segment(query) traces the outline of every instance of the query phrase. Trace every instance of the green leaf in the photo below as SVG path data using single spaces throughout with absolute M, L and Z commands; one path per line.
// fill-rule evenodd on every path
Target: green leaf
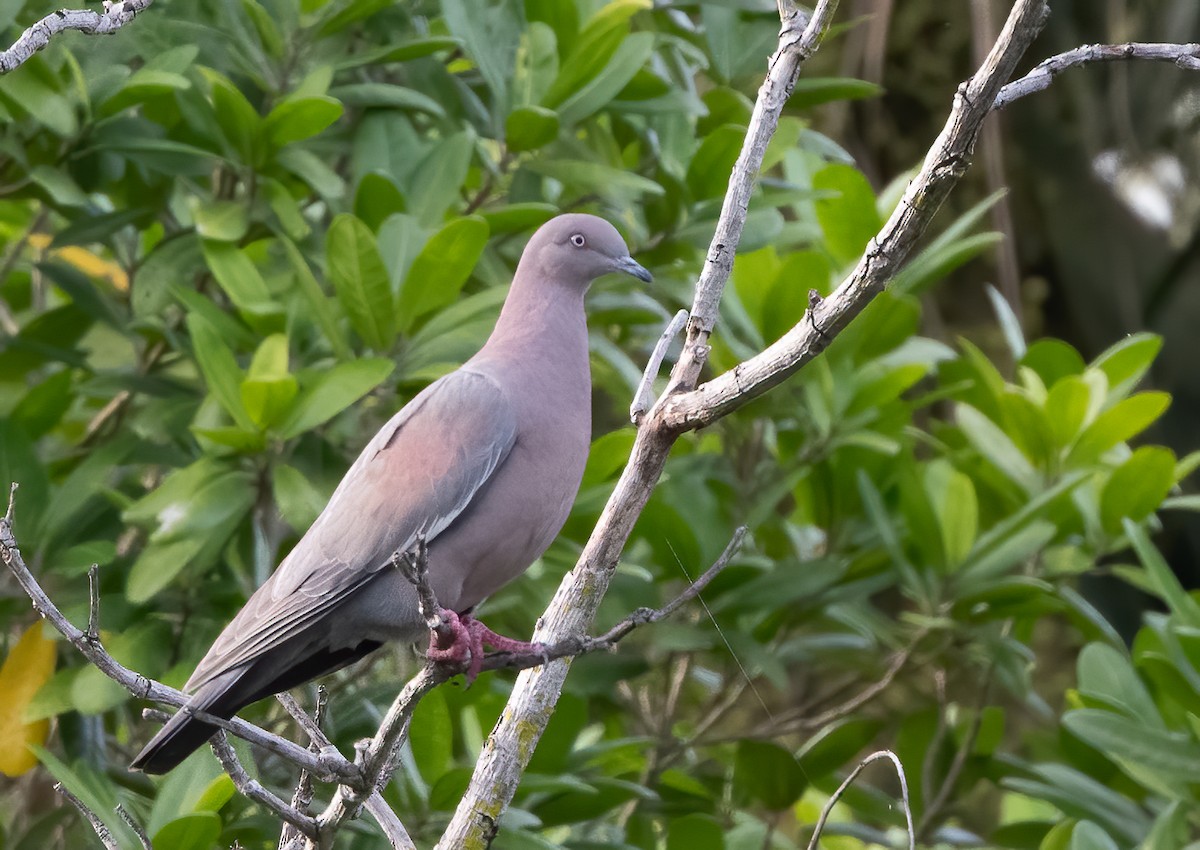
M 558 106 L 558 113 L 563 124 L 571 126 L 587 118 L 611 102 L 625 87 L 643 67 L 651 55 L 656 37 L 652 32 L 639 32 L 624 38 L 609 61 L 599 73 L 576 90 Z
M 206 240 L 213 240 L 217 242 L 237 242 L 245 235 L 249 222 L 248 211 L 245 204 L 237 201 L 206 201 L 193 197 L 189 202 L 197 233 Z
M 724 196 L 734 164 L 740 152 L 745 135 L 745 128 L 735 125 L 726 125 L 716 129 L 704 138 L 688 165 L 687 185 L 694 198 L 700 200 Z
M 611 198 L 623 199 L 644 194 L 663 195 L 665 191 L 661 185 L 652 180 L 622 169 L 614 168 L 597 162 L 581 160 L 535 160 L 524 164 L 524 168 L 557 180 L 569 186 L 573 186 Z
M 1108 379 L 1111 396 L 1124 396 L 1144 375 L 1161 349 L 1163 342 L 1162 337 L 1148 333 L 1138 333 L 1129 336 L 1109 348 L 1095 359 L 1091 365 L 1104 372 Z
M 179 817 L 169 822 L 153 835 L 152 843 L 155 850 L 208 850 L 216 844 L 222 830 L 222 821 L 219 815 L 214 812 L 198 812 Z
M 234 243 L 205 240 L 202 245 L 206 263 L 224 292 L 242 313 L 251 313 L 270 304 L 271 298 L 266 283 L 250 259 Z
M 839 262 L 845 263 L 856 260 L 860 257 L 868 242 L 879 230 L 881 222 L 875 203 L 875 196 L 865 176 L 853 166 L 832 164 L 813 174 L 813 189 L 836 193 L 835 197 L 819 197 L 815 202 L 817 217 L 825 235 L 827 248 Z
M 432 148 L 415 169 L 408 197 L 410 213 L 418 220 L 424 222 L 440 222 L 447 209 L 459 201 L 461 188 L 465 180 L 474 150 L 474 135 L 469 131 L 462 131 L 447 138 Z
M 1119 845 L 1099 826 L 1092 821 L 1084 820 L 1076 824 L 1072 832 L 1071 840 L 1067 850 L 1120 850 Z
M 1043 339 L 1031 343 L 1019 365 L 1030 368 L 1038 374 L 1045 386 L 1052 389 L 1059 380 L 1068 376 L 1077 376 L 1082 374 L 1085 368 L 1084 361 L 1075 348 L 1060 340 L 1054 339 Z
M 1115 535 L 1121 533 L 1123 519 L 1140 522 L 1157 510 L 1175 483 L 1175 455 L 1170 450 L 1159 446 L 1141 446 L 1127 460 L 1114 470 L 1101 493 L 1100 504 L 1102 524 L 1106 532 Z
M 242 401 L 251 418 L 261 429 L 269 426 L 286 413 L 297 393 L 298 388 L 296 379 L 288 372 L 288 340 L 284 334 L 274 334 L 264 339 L 255 354 L 247 374 L 240 387 Z
M 883 87 L 875 83 L 853 78 L 819 77 L 802 77 L 797 80 L 791 96 L 788 101 L 789 108 L 803 109 L 833 101 L 844 101 L 864 99 L 878 96 L 884 92 Z
M 1036 492 L 1041 486 L 1040 477 L 1023 453 L 997 425 L 972 406 L 961 403 L 956 408 L 956 420 L 964 435 L 976 451 L 1028 494 Z
M 341 0 L 341 2 L 330 2 L 325 4 L 314 27 L 317 37 L 325 37 L 342 31 L 359 21 L 370 17 L 390 5 L 390 0 Z
M 282 238 L 280 241 L 296 274 L 299 287 L 312 314 L 322 331 L 325 338 L 330 344 L 339 360 L 347 360 L 352 354 L 330 300 L 313 274 L 306 260 L 300 251 L 290 239 Z
M 466 53 L 475 63 L 484 80 L 493 93 L 495 101 L 503 111 L 508 102 L 508 87 L 512 78 L 524 19 L 523 4 L 518 0 L 503 0 L 482 5 L 461 0 L 443 0 L 441 6 L 446 25 L 452 34 L 463 43 Z
M 479 259 L 487 243 L 489 232 L 487 222 L 477 215 L 453 220 L 430 238 L 413 262 L 406 276 L 399 295 L 397 312 L 402 329 L 409 331 L 415 320 L 426 313 L 448 305 L 455 300 Z
M 522 152 L 535 150 L 555 140 L 559 129 L 559 115 L 552 110 L 539 106 L 523 106 L 510 113 L 505 124 L 505 138 L 510 150 L 514 152 Z
M 381 108 L 419 111 L 441 118 L 445 117 L 445 110 L 436 100 L 418 91 L 402 86 L 377 82 L 366 82 L 339 86 L 330 90 L 330 96 L 347 105 L 363 108 Z
M 26 392 L 10 413 L 10 420 L 21 426 L 28 437 L 34 441 L 56 426 L 75 400 L 72 392 L 73 374 L 72 369 L 62 369 L 45 377 Z
M 749 739 L 738 741 L 735 759 L 733 786 L 738 794 L 757 802 L 772 811 L 781 811 L 791 806 L 801 795 L 807 785 L 806 773 L 792 753 L 777 744 Z
M 447 702 L 440 689 L 435 689 L 419 702 L 412 716 L 411 732 L 408 738 L 417 767 L 424 781 L 431 785 L 442 775 L 450 764 L 453 753 L 453 728 Z
M 710 815 L 694 813 L 678 817 L 673 817 L 668 821 L 666 850 L 725 850 L 722 824 Z
M 286 439 L 291 439 L 329 420 L 380 384 L 394 370 L 395 364 L 387 358 L 364 358 L 340 364 L 328 370 L 323 370 L 310 380 L 304 382 L 285 420 L 278 425 L 278 432 Z
M 1095 462 L 1107 451 L 1142 432 L 1161 416 L 1169 406 L 1171 399 L 1169 394 L 1162 392 L 1144 392 L 1123 399 L 1100 415 L 1085 429 L 1068 455 L 1067 463 L 1074 466 L 1084 466 Z
M 393 345 L 397 334 L 392 293 L 386 268 L 379 253 L 374 235 L 362 221 L 349 214 L 340 214 L 331 222 L 326 241 L 327 260 L 330 278 L 352 326 L 366 344 L 377 351 L 389 351 Z
M 561 63 L 558 76 L 542 99 L 543 106 L 555 108 L 579 91 L 605 68 L 629 33 L 629 19 L 637 12 L 650 6 L 649 0 L 614 0 L 597 11 L 581 31 L 570 52 Z
M 553 205 L 539 202 L 515 203 L 488 210 L 481 210 L 480 214 L 488 224 L 490 233 L 494 235 L 521 232 L 540 226 L 558 213 L 558 208 Z
M 277 464 L 272 467 L 272 495 L 283 519 L 296 530 L 308 529 L 325 507 L 329 495 L 321 493 L 313 486 L 308 476 L 291 466 L 284 464 Z
M 1151 588 L 1167 605 L 1171 612 L 1189 626 L 1200 629 L 1200 604 L 1183 588 L 1175 574 L 1148 538 L 1144 529 L 1127 518 L 1123 523 L 1125 533 L 1129 538 L 1145 570 Z
M 196 313 L 189 313 L 186 322 L 197 362 L 208 389 L 240 428 L 251 430 L 255 427 L 241 400 L 240 385 L 244 377 L 231 350 L 227 346 L 216 329 L 204 318 Z
M 359 182 L 354 201 L 354 214 L 370 228 L 378 233 L 381 225 L 391 215 L 405 212 L 406 202 L 403 194 L 393 180 L 385 174 L 374 172 L 363 175 Z
M 339 119 L 345 111 L 340 101 L 330 96 L 291 96 L 278 103 L 267 116 L 263 125 L 263 131 L 270 144 L 277 148 L 318 135 Z
M 1168 782 L 1184 784 L 1193 782 L 1200 773 L 1200 744 L 1184 734 L 1146 726 L 1139 721 L 1118 715 L 1106 710 L 1085 708 L 1067 712 L 1062 722 L 1068 730 L 1126 768 L 1136 766 L 1150 770 Z
M 1058 379 L 1049 390 L 1045 406 L 1045 413 L 1054 442 L 1060 449 L 1072 444 L 1080 433 L 1087 420 L 1088 414 L 1092 407 L 1092 390 L 1090 385 L 1077 375 L 1069 374 Z
M 945 460 L 931 462 L 925 469 L 925 490 L 937 516 L 947 566 L 956 566 L 965 559 L 974 544 L 978 528 L 978 505 L 974 485 L 970 478 L 957 470 Z
M 310 151 L 298 146 L 289 146 L 278 153 L 275 158 L 277 163 L 303 181 L 327 201 L 335 201 L 345 194 L 345 186 L 341 176 L 324 161 Z
M 1077 663 L 1078 686 L 1081 693 L 1090 697 L 1101 699 L 1146 726 L 1162 730 L 1166 728 L 1158 709 L 1146 687 L 1138 676 L 1126 653 L 1106 644 L 1093 642 L 1084 647 L 1079 656 Z
M 201 67 L 200 71 L 209 82 L 214 112 L 226 140 L 234 152 L 244 164 L 257 165 L 259 153 L 259 144 L 262 121 L 256 110 L 228 78 L 213 69 Z

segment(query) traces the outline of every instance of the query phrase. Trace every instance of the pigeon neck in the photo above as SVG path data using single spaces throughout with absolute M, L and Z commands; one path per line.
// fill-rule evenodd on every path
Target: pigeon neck
M 539 274 L 522 274 L 524 270 L 519 268 L 503 306 L 496 327 L 484 348 L 495 349 L 515 345 L 526 351 L 532 346 L 552 351 L 551 357 L 567 357 L 581 346 L 586 353 L 586 322 L 583 290 Z

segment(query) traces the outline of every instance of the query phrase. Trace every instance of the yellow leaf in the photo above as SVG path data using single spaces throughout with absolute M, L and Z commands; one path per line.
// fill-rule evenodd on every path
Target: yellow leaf
M 64 261 L 90 277 L 107 280 L 117 290 L 124 293 L 129 287 L 128 276 L 123 268 L 116 262 L 105 259 L 86 249 L 78 246 L 66 246 L 49 252 L 49 256 Z M 34 233 L 29 236 L 28 244 L 37 251 L 43 251 L 49 247 L 51 240 L 50 234 Z
M 37 764 L 37 759 L 26 745 L 31 744 L 43 745 L 50 729 L 48 718 L 26 724 L 22 720 L 24 711 L 37 692 L 54 673 L 56 657 L 55 642 L 47 639 L 42 635 L 42 623 L 38 621 L 28 628 L 12 647 L 0 670 L 0 749 L 0 771 L 11 778 L 22 774 Z

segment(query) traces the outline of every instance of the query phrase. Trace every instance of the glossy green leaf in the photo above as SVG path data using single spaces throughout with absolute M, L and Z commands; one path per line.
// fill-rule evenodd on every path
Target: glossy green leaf
M 1122 395 L 1138 382 L 1148 369 L 1162 347 L 1163 341 L 1161 337 L 1148 333 L 1137 333 L 1129 336 L 1109 348 L 1095 359 L 1092 365 L 1105 373 L 1113 393 Z
M 344 111 L 341 101 L 330 96 L 293 96 L 285 99 L 276 105 L 264 120 L 263 131 L 272 146 L 280 147 L 318 135 L 339 119 Z
M 814 77 L 803 76 L 796 81 L 788 107 L 803 109 L 834 101 L 846 101 L 864 99 L 879 96 L 885 90 L 882 86 L 868 81 L 851 78 L 825 77 Z
M 248 210 L 245 204 L 233 201 L 216 201 L 202 202 L 198 199 L 193 198 L 190 206 L 197 233 L 204 239 L 219 242 L 237 242 L 245 235 L 249 222 Z
M 789 807 L 799 798 L 808 783 L 807 776 L 794 755 L 789 751 L 774 743 L 750 740 L 743 740 L 738 743 L 734 771 L 734 786 L 739 794 L 760 803 L 769 810 L 780 811 Z
M 287 418 L 278 424 L 277 429 L 285 439 L 293 438 L 322 424 L 345 409 L 381 383 L 396 368 L 391 360 L 384 358 L 363 358 L 340 364 L 318 373 L 304 382 L 290 409 Z
M 222 822 L 220 816 L 213 812 L 199 812 L 182 816 L 169 822 L 153 835 L 152 843 L 155 850 L 207 850 L 217 842 L 222 830 Z
M 473 134 L 467 130 L 453 135 L 434 147 L 422 160 L 415 171 L 410 189 L 407 195 L 409 212 L 420 221 L 434 224 L 440 221 L 448 208 L 456 204 L 472 158 L 474 146 Z
M 970 405 L 961 404 L 956 407 L 956 420 L 964 435 L 976 451 L 1012 481 L 1028 493 L 1032 493 L 1040 487 L 1040 477 L 1027 458 L 1002 429 Z
M 240 386 L 244 376 L 231 351 L 215 328 L 204 318 L 195 312 L 187 316 L 186 323 L 193 345 L 195 357 L 208 389 L 239 426 L 245 429 L 253 428 L 253 422 L 241 401 Z
M 355 195 L 354 214 L 370 228 L 377 232 L 384 221 L 391 215 L 405 212 L 406 203 L 403 193 L 390 177 L 379 173 L 367 173 L 360 181 Z
M 366 344 L 377 351 L 389 351 L 396 338 L 396 325 L 393 299 L 386 269 L 376 244 L 375 236 L 362 221 L 348 214 L 341 214 L 334 219 L 327 234 L 326 249 L 329 275 L 338 297 L 352 326 Z
M 925 488 L 938 519 L 943 551 L 948 566 L 954 566 L 960 563 L 972 549 L 978 529 L 978 504 L 974 486 L 970 478 L 957 470 L 947 462 L 935 462 L 926 467 Z
M 687 184 L 693 196 L 699 200 L 722 196 L 726 190 L 733 166 L 740 152 L 746 128 L 733 125 L 727 125 L 716 129 L 703 140 L 688 165 Z
M 326 339 L 339 359 L 346 360 L 350 355 L 350 349 L 335 312 L 335 307 L 313 274 L 306 260 L 294 243 L 288 239 L 280 240 L 291 266 L 295 272 L 299 288 L 312 314 Z
M 1102 492 L 1100 502 L 1102 523 L 1107 532 L 1115 535 L 1121 532 L 1123 519 L 1140 522 L 1155 511 L 1163 501 L 1175 482 L 1175 455 L 1168 449 L 1157 446 L 1141 446 L 1128 459 L 1113 471 Z
M 515 152 L 521 152 L 535 150 L 552 142 L 557 136 L 559 128 L 559 117 L 553 110 L 538 106 L 525 106 L 514 110 L 508 117 L 505 124 L 505 136 L 509 149 Z
M 235 245 L 228 242 L 207 240 L 203 244 L 204 258 L 210 270 L 222 289 L 239 310 L 249 312 L 268 305 L 271 299 L 269 291 L 261 275 L 246 254 Z
M 618 95 L 642 68 L 650 57 L 655 41 L 654 33 L 638 32 L 630 35 L 622 40 L 609 61 L 602 70 L 572 93 L 558 105 L 557 110 L 563 124 L 570 126 L 586 119 L 608 104 Z
M 1149 539 L 1144 529 L 1127 519 L 1123 521 L 1124 530 L 1146 571 L 1150 589 L 1163 600 L 1174 615 L 1180 618 L 1190 627 L 1200 629 L 1200 605 L 1181 585 L 1178 578 Z
M 361 108 L 382 108 L 420 111 L 440 118 L 445 117 L 445 111 L 437 101 L 418 91 L 402 86 L 378 82 L 367 82 L 339 86 L 330 90 L 330 98 L 336 98 L 338 102 Z
M 1171 398 L 1166 392 L 1145 392 L 1128 397 L 1102 413 L 1085 429 L 1068 455 L 1068 464 L 1082 465 L 1094 462 L 1115 446 L 1141 433 L 1162 415 L 1170 404 Z
M 228 78 L 216 71 L 208 68 L 200 68 L 201 72 L 208 80 L 215 114 L 224 136 L 233 152 L 242 163 L 255 165 L 260 152 L 262 121 L 257 112 L 242 93 Z
M 1200 770 L 1200 743 L 1181 733 L 1147 727 L 1139 721 L 1099 709 L 1079 709 L 1068 712 L 1062 719 L 1066 728 L 1110 758 L 1126 765 L 1133 765 L 1151 770 L 1169 782 L 1190 783 Z
M 818 171 L 812 178 L 814 189 L 834 193 L 834 197 L 820 198 L 815 202 L 818 220 L 825 235 L 827 247 L 838 262 L 845 263 L 858 259 L 869 241 L 880 228 L 881 222 L 875 204 L 875 195 L 864 175 L 852 166 L 833 164 Z
M 407 331 L 420 316 L 454 302 L 487 244 L 489 232 L 487 222 L 479 216 L 470 216 L 452 221 L 431 237 L 413 261 L 406 276 L 399 295 L 397 312 L 401 328 Z
M 242 401 L 252 420 L 261 428 L 272 424 L 287 412 L 298 391 L 297 381 L 288 371 L 288 340 L 284 334 L 274 334 L 264 339 L 257 350 L 240 388 Z
M 442 775 L 450 764 L 452 755 L 453 731 L 449 709 L 438 688 L 428 694 L 418 704 L 413 714 L 409 739 L 414 759 L 422 777 L 430 786 Z

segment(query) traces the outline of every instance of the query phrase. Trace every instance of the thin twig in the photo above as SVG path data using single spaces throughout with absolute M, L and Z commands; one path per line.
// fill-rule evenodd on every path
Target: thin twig
M 105 0 L 103 13 L 87 10 L 59 10 L 45 17 L 27 29 L 11 47 L 0 53 L 0 75 L 9 73 L 30 59 L 34 54 L 47 46 L 54 35 L 67 30 L 76 30 L 88 35 L 106 35 L 114 33 L 133 20 L 135 16 L 150 6 L 153 0 L 120 0 L 114 4 Z
M 249 775 L 241 764 L 224 731 L 220 730 L 208 742 L 226 774 L 230 776 L 239 792 L 249 799 L 263 806 L 285 822 L 293 826 L 308 838 L 315 838 L 317 834 L 317 825 L 315 819 L 297 810 L 263 786 Z
M 122 804 L 118 804 L 115 808 L 116 813 L 118 814 L 137 838 L 143 850 L 153 850 L 152 843 L 146 831 L 142 826 L 125 808 Z
M 806 850 L 816 850 L 819 840 L 831 811 L 844 793 L 866 767 L 877 760 L 889 759 L 895 767 L 901 788 L 901 798 L 903 811 L 905 816 L 908 840 L 908 850 L 915 850 L 915 837 L 907 782 L 902 763 L 892 751 L 882 750 L 871 754 L 862 760 L 842 783 L 826 803 L 821 812 Z
M 84 636 L 91 642 L 99 642 L 99 609 L 98 564 L 93 563 L 88 571 L 89 593 L 89 611 L 88 626 Z
M 655 402 L 655 396 L 653 392 L 653 385 L 659 374 L 664 357 L 670 345 L 687 323 L 689 316 L 688 311 L 680 309 L 666 326 L 658 339 L 645 368 L 630 408 L 630 418 L 635 425 L 639 424 L 644 414 L 652 408 Z
M 5 516 L 0 522 L 0 558 L 17 580 L 40 616 L 47 620 L 93 665 L 136 697 L 180 708 L 187 707 L 189 696 L 128 668 L 116 661 L 104 648 L 99 640 L 90 640 L 87 633 L 73 625 L 47 595 L 23 560 L 13 529 L 17 484 L 13 483 Z M 355 766 L 339 754 L 323 753 L 316 757 L 305 748 L 236 717 L 228 720 L 188 707 L 188 711 L 198 719 L 227 731 L 309 770 L 324 781 L 359 782 L 361 778 Z
M 60 782 L 56 782 L 53 787 L 62 796 L 67 800 L 81 813 L 91 826 L 104 846 L 108 850 L 120 850 L 119 846 L 108 827 L 100 817 L 90 809 L 75 795 Z
M 1021 97 L 1046 89 L 1060 73 L 1070 68 L 1098 62 L 1121 61 L 1135 59 L 1170 62 L 1186 70 L 1200 70 L 1200 43 L 1179 44 L 1165 43 L 1136 43 L 1101 44 L 1082 46 L 1046 59 L 1024 76 L 1003 86 L 993 101 L 992 109 L 1002 109 Z

